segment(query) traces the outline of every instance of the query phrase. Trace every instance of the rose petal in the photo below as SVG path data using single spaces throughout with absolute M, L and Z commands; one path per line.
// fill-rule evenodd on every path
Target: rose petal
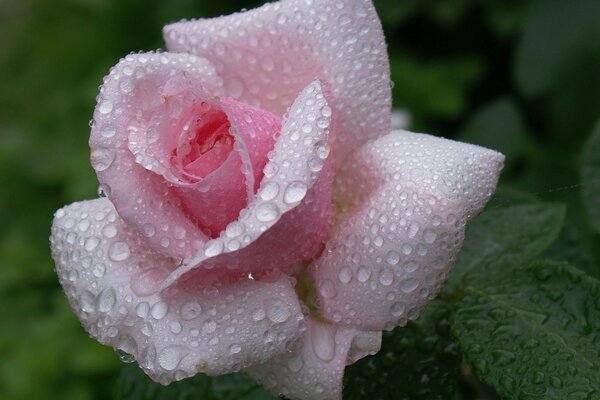
M 301 333 L 300 322 L 303 318 L 294 289 L 286 277 L 268 282 L 250 280 L 212 286 L 177 286 L 159 294 L 160 283 L 173 266 L 173 260 L 147 248 L 144 239 L 121 220 L 108 199 L 98 199 L 70 205 L 56 212 L 52 230 L 51 245 L 58 275 L 73 309 L 90 335 L 103 343 L 131 354 L 151 378 L 164 384 L 202 372 L 209 374 L 225 374 L 258 362 L 263 362 L 284 351 Z
M 494 190 L 504 157 L 499 153 L 476 146 L 409 132 L 395 132 L 366 145 L 355 153 L 336 181 L 336 203 L 341 205 L 339 223 L 322 256 L 311 267 L 321 305 L 320 312 L 331 321 L 368 330 L 391 329 L 417 317 L 423 306 L 436 295 L 452 265 L 464 239 L 465 221 L 481 210 Z
M 316 77 L 323 80 L 331 87 L 332 97 L 331 106 L 339 117 L 339 130 L 343 135 L 335 146 L 339 159 L 368 140 L 388 133 L 390 124 L 391 90 L 390 73 L 385 42 L 380 22 L 371 1 L 361 0 L 342 0 L 335 2 L 324 0 L 286 0 L 246 12 L 218 18 L 184 21 L 166 26 L 163 30 L 167 48 L 171 51 L 192 53 L 206 58 L 213 62 L 224 82 L 224 89 L 228 95 L 280 115 L 290 106 L 297 93 Z
M 212 273 L 253 272 L 275 268 L 280 269 L 315 255 L 328 232 L 331 207 L 331 186 L 332 176 L 327 161 L 329 153 L 328 137 L 331 112 L 319 82 L 315 81 L 306 87 L 297 98 L 284 121 L 281 135 L 264 170 L 264 176 L 257 194 L 242 212 L 238 220 L 229 224 L 219 237 L 208 242 L 203 251 L 196 257 L 184 260 L 184 264 L 171 274 L 165 283 L 165 287 L 196 267 L 200 275 L 207 270 Z M 308 118 L 314 114 L 314 119 Z
M 278 356 L 264 364 L 253 366 L 245 370 L 248 375 L 262 384 L 277 395 L 281 395 L 292 400 L 327 400 L 342 399 L 342 380 L 345 366 L 350 364 L 367 355 L 376 353 L 381 348 L 381 332 L 365 332 L 345 327 L 339 327 L 319 322 L 313 319 L 307 319 L 308 329 L 293 352 Z
M 230 98 L 221 98 L 219 103 L 231 123 L 231 131 L 235 139 L 234 148 L 238 156 L 229 158 L 226 164 L 209 175 L 198 184 L 188 188 L 184 187 L 175 189 L 178 195 L 183 201 L 185 208 L 199 224 L 207 229 L 215 236 L 222 231 L 231 222 L 237 219 L 240 212 L 254 195 L 263 175 L 263 169 L 268 159 L 267 155 L 273 148 L 275 141 L 281 132 L 281 119 L 273 114 L 247 105 Z
M 162 105 L 166 107 L 164 97 L 174 95 L 186 86 L 181 81 L 188 82 L 188 86 L 213 88 L 216 92 L 219 80 L 209 62 L 191 55 L 160 53 L 128 55 L 116 65 L 105 79 L 98 98 L 90 140 L 92 164 L 103 189 L 114 204 L 119 214 L 128 224 L 144 234 L 153 247 L 168 255 L 184 258 L 194 254 L 208 239 L 184 211 L 177 196 L 167 187 L 163 173 L 167 168 L 154 159 L 150 160 L 140 152 L 136 160 L 130 149 L 130 135 L 139 133 L 137 140 L 150 142 L 146 147 L 150 153 L 152 143 L 171 139 L 159 131 L 147 131 L 144 127 L 144 115 Z M 240 160 L 232 159 L 231 163 L 240 166 Z M 163 125 L 169 121 L 160 121 Z

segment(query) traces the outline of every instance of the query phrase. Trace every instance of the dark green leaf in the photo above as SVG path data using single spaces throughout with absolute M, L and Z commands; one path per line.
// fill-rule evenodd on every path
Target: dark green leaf
M 277 398 L 241 373 L 214 377 L 210 377 L 202 374 L 165 386 L 153 382 L 148 376 L 144 374 L 136 364 L 130 364 L 123 367 L 118 385 L 117 400 L 246 400 L 273 400 Z
M 489 209 L 468 224 L 464 246 L 445 286 L 444 292 L 450 293 L 467 283 L 471 284 L 480 281 L 493 281 L 498 264 L 519 264 L 531 259 L 549 247 L 557 237 L 563 224 L 565 210 L 562 205 L 539 203 L 538 204 L 520 205 L 503 208 Z
M 583 271 L 596 278 L 600 277 L 600 265 L 597 265 L 584 240 L 583 233 L 578 224 L 571 219 L 567 219 L 564 226 L 557 239 L 542 255 L 546 259 L 567 262 L 573 266 Z
M 378 399 L 435 400 L 451 400 L 456 392 L 460 370 L 460 357 L 449 335 L 448 306 L 439 302 L 433 302 L 417 321 L 410 322 L 407 326 L 384 334 L 381 351 L 374 356 L 363 359 L 346 369 L 344 392 L 344 400 Z
M 599 233 L 600 231 L 600 120 L 596 126 L 586 146 L 583 157 L 583 162 L 581 176 L 583 200 L 590 218 L 590 222 Z
M 600 37 L 600 3 L 596 0 L 550 0 L 548 1 L 538 1 L 518 49 L 516 61 L 516 76 L 519 86 L 528 95 L 538 95 L 557 85 L 568 84 L 569 74 L 585 72 L 597 72 L 597 58 L 600 53 L 600 42 L 596 38 Z M 591 59 L 596 61 L 590 65 Z
M 492 386 L 503 399 L 600 399 L 600 282 L 566 264 L 545 261 L 523 266 L 514 264 L 504 266 L 503 278 L 488 286 L 472 286 L 467 288 L 465 297 L 458 303 L 459 308 L 454 317 L 451 334 L 456 337 L 466 359 L 478 376 Z

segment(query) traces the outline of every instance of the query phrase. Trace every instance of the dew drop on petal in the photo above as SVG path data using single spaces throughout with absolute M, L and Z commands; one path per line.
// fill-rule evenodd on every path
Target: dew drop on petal
M 277 303 L 272 305 L 268 307 L 267 311 L 267 315 L 270 320 L 275 323 L 282 323 L 288 320 L 291 315 L 289 309 L 285 306 L 281 304 Z
M 161 301 L 159 301 L 152 306 L 150 313 L 153 318 L 157 320 L 159 320 L 165 317 L 168 311 L 168 306 L 165 302 Z
M 114 261 L 123 261 L 128 259 L 130 255 L 130 251 L 129 247 L 126 243 L 122 242 L 114 242 L 110 247 L 108 252 L 109 254 L 109 258 Z
M 135 362 L 135 357 L 131 354 L 119 349 L 116 349 L 115 352 L 120 361 L 124 363 L 131 363 Z
M 188 349 L 186 347 L 175 345 L 165 347 L 159 354 L 158 357 L 158 363 L 160 367 L 168 371 L 172 371 L 176 369 L 185 354 L 188 353 Z
M 109 168 L 112 164 L 115 159 L 115 153 L 112 149 L 104 148 L 95 149 L 91 152 L 90 159 L 92 166 L 96 171 L 101 172 Z
M 235 343 L 231 345 L 230 344 L 229 350 L 231 354 L 236 354 L 240 353 L 242 349 L 240 345 L 236 343 Z
M 284 199 L 285 203 L 290 204 L 298 203 L 306 196 L 307 190 L 307 186 L 302 182 L 291 182 L 285 190 L 284 195 Z
M 99 105 L 98 110 L 101 114 L 109 114 L 113 109 L 113 104 L 111 101 L 107 100 L 102 100 Z
M 198 302 L 194 301 L 190 301 L 185 303 L 181 306 L 180 313 L 182 320 L 190 320 L 194 319 L 201 314 L 202 310 L 201 306 Z
M 320 359 L 327 362 L 332 360 L 335 355 L 336 346 L 334 338 L 335 334 L 328 329 L 332 329 L 326 325 L 314 324 L 311 329 L 311 340 L 314 354 Z
M 256 210 L 256 217 L 259 221 L 264 222 L 271 222 L 277 219 L 279 215 L 279 209 L 275 204 L 271 203 L 265 203 L 258 206 Z
M 108 312 L 112 310 L 116 302 L 116 294 L 113 288 L 107 288 L 100 293 L 98 299 L 98 308 L 100 312 Z

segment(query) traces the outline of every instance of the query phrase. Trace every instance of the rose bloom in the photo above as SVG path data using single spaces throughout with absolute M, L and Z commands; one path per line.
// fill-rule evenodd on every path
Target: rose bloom
M 277 394 L 293 399 L 340 399 L 344 367 L 381 348 L 381 330 L 390 330 L 418 317 L 420 310 L 437 294 L 462 245 L 466 220 L 479 213 L 494 190 L 504 156 L 483 148 L 407 131 L 391 131 L 391 86 L 389 64 L 381 25 L 370 0 L 286 0 L 226 17 L 179 22 L 163 28 L 168 51 L 126 55 L 106 76 L 98 96 L 90 138 L 91 162 L 100 182 L 102 197 L 70 205 L 56 212 L 50 241 L 58 275 L 72 308 L 89 334 L 100 342 L 130 354 L 152 379 L 164 385 L 202 372 L 213 376 L 241 370 Z

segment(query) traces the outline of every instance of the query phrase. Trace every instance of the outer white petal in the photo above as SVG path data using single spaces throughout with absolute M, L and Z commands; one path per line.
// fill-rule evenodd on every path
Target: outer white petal
M 445 279 L 462 245 L 466 221 L 482 209 L 494 190 L 504 157 L 497 152 L 472 145 L 455 142 L 426 135 L 397 131 L 366 145 L 357 151 L 336 179 L 336 204 L 340 205 L 337 227 L 321 257 L 312 266 L 313 277 L 317 285 L 322 314 L 331 321 L 367 330 L 390 329 L 418 316 L 423 306 L 436 295 Z
M 245 370 L 248 375 L 261 383 L 275 394 L 294 400 L 327 400 L 342 399 L 342 381 L 345 367 L 370 354 L 375 354 L 381 348 L 381 332 L 366 332 L 319 322 L 312 319 L 307 319 L 308 328 L 306 333 L 296 345 L 295 349 L 289 353 L 281 355 L 261 365 L 256 365 Z
M 132 354 L 152 379 L 164 384 L 202 372 L 222 375 L 255 363 L 263 362 L 284 351 L 303 332 L 300 323 L 303 319 L 294 289 L 286 277 L 275 278 L 268 282 L 250 280 L 213 286 L 178 285 L 159 294 L 160 282 L 175 266 L 173 260 L 156 253 L 148 247 L 139 234 L 125 225 L 106 198 L 73 204 L 58 211 L 53 224 L 51 241 L 52 251 L 58 275 L 73 309 L 90 335 L 103 343 Z
M 163 31 L 169 51 L 192 53 L 209 59 L 216 67 L 228 95 L 280 115 L 286 111 L 299 91 L 315 78 L 323 80 L 331 89 L 332 103 L 339 126 L 340 137 L 335 148 L 340 159 L 366 141 L 387 134 L 390 126 L 391 90 L 390 72 L 386 46 L 380 21 L 370 0 L 282 0 L 256 9 L 219 18 L 184 21 L 166 26 Z

